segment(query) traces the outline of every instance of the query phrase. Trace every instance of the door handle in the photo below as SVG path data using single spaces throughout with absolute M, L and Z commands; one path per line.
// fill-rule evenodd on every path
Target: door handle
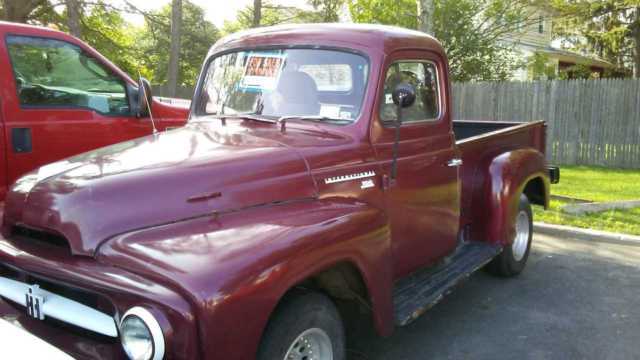
M 459 158 L 456 158 L 452 159 L 447 162 L 447 166 L 450 167 L 458 167 L 462 165 L 463 164 L 463 160 Z
M 16 153 L 28 153 L 32 151 L 32 136 L 30 128 L 11 128 L 11 138 L 13 150 Z

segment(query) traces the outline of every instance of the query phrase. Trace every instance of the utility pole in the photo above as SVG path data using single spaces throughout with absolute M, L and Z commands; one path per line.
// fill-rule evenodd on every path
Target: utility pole
M 182 21 L 182 0 L 173 0 L 172 3 L 171 37 L 170 52 L 169 65 L 167 77 L 169 92 L 171 97 L 175 97 L 177 92 L 177 87 L 179 64 Z
M 78 0 L 66 0 L 66 4 L 68 17 L 68 25 L 70 33 L 77 38 L 81 37 L 80 17 L 81 9 L 80 4 Z
M 262 0 L 254 0 L 253 12 L 252 27 L 256 28 L 260 26 L 261 22 L 262 12 Z

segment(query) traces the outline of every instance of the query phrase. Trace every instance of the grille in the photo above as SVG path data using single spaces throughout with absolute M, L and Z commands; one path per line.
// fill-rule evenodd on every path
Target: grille
M 78 289 L 52 282 L 3 264 L 0 264 L 0 276 L 8 278 L 28 284 L 37 284 L 43 289 L 100 311 L 111 316 L 115 315 L 116 309 L 112 302 L 106 297 L 88 291 Z M 45 322 L 66 332 L 105 344 L 117 343 L 113 338 L 92 332 L 76 326 L 59 321 L 51 317 L 45 317 Z M 24 312 L 24 307 L 14 304 L 17 309 Z M 13 304 L 10 300 L 4 299 L 8 304 Z
M 41 277 L 30 274 L 9 266 L 0 263 L 0 276 L 8 278 L 28 284 L 37 284 L 43 289 L 75 301 L 87 306 L 95 309 L 112 316 L 116 313 L 115 307 L 107 298 L 89 291 L 79 289 L 47 280 Z

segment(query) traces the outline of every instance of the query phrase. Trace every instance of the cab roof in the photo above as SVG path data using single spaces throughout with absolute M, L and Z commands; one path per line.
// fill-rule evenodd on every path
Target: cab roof
M 218 52 L 238 48 L 246 48 L 266 46 L 330 46 L 348 48 L 368 52 L 376 50 L 387 54 L 395 50 L 404 49 L 417 49 L 430 50 L 440 53 L 444 53 L 442 46 L 436 39 L 431 36 L 421 32 L 393 26 L 365 24 L 328 23 L 330 24 L 290 24 L 259 28 L 238 32 L 220 39 L 210 50 L 209 55 Z

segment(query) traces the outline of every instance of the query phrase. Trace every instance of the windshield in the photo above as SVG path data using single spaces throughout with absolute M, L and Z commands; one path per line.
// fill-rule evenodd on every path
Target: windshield
M 356 120 L 360 112 L 366 86 L 368 71 L 368 62 L 363 56 L 340 51 L 316 49 L 282 49 L 263 51 L 241 51 L 228 53 L 218 56 L 209 63 L 196 107 L 196 114 L 201 115 L 256 115 L 267 118 L 277 119 L 283 117 L 313 117 L 352 122 Z

